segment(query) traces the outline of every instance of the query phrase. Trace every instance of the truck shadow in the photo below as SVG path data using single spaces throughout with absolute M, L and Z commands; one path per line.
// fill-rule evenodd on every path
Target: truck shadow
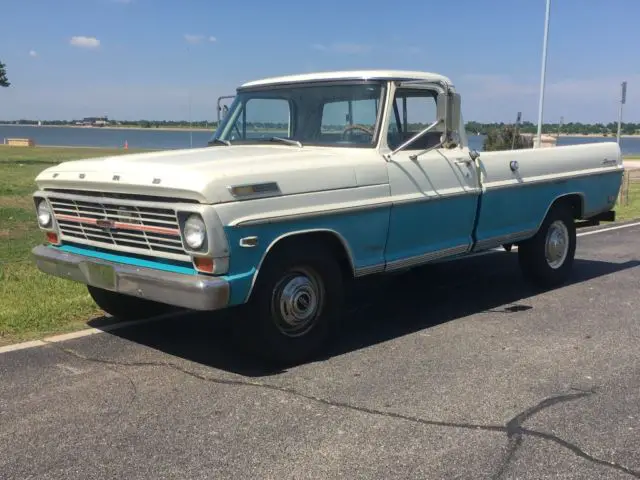
M 517 262 L 517 254 L 502 252 L 457 262 L 451 262 L 427 266 L 405 273 L 363 281 L 355 288 L 348 302 L 340 334 L 328 349 L 324 359 L 363 349 L 376 344 L 478 313 L 513 315 L 534 308 L 526 301 L 539 293 L 522 279 Z M 270 368 L 246 355 L 232 340 L 230 329 L 235 312 L 231 310 L 209 314 L 191 313 L 111 331 L 109 334 L 194 362 L 242 375 L 256 377 L 277 374 L 278 370 Z M 563 288 L 638 266 L 640 261 L 617 263 L 576 259 L 572 277 Z

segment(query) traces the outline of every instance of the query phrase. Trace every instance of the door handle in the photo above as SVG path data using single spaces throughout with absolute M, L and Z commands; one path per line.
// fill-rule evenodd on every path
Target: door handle
M 457 165 L 461 165 L 463 164 L 467 166 L 470 166 L 472 162 L 470 159 L 458 159 L 454 161 Z

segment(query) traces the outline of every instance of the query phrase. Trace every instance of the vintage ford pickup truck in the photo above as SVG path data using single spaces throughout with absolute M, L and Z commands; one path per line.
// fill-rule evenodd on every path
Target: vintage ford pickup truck
M 33 250 L 38 268 L 46 273 L 84 283 L 98 306 L 115 317 L 129 319 L 162 313 L 173 307 L 210 311 L 239 305 L 247 344 L 264 357 L 283 362 L 298 362 L 316 355 L 330 336 L 340 314 L 346 284 L 363 276 L 388 273 L 443 260 L 460 258 L 517 244 L 521 270 L 535 284 L 548 288 L 561 284 L 571 271 L 576 245 L 576 220 L 611 220 L 623 173 L 621 152 L 616 142 L 481 153 L 468 149 L 459 95 L 448 77 L 433 73 L 405 71 L 355 71 L 293 75 L 242 84 L 208 144 L 197 148 L 134 154 L 68 162 L 47 169 L 37 176 L 38 191 L 34 195 L 38 223 L 47 241 Z

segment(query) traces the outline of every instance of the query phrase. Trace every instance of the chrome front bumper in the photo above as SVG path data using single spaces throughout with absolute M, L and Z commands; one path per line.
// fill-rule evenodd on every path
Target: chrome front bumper
M 220 278 L 183 274 L 110 262 L 99 259 L 61 251 L 55 248 L 39 245 L 32 250 L 37 268 L 45 273 L 112 291 L 194 310 L 217 310 L 228 306 L 230 289 L 227 281 Z

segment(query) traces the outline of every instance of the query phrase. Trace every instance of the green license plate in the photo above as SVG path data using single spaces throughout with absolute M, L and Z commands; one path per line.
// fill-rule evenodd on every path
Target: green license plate
M 116 286 L 115 270 L 111 266 L 93 263 L 86 263 L 89 279 L 92 285 L 105 289 L 114 290 Z

